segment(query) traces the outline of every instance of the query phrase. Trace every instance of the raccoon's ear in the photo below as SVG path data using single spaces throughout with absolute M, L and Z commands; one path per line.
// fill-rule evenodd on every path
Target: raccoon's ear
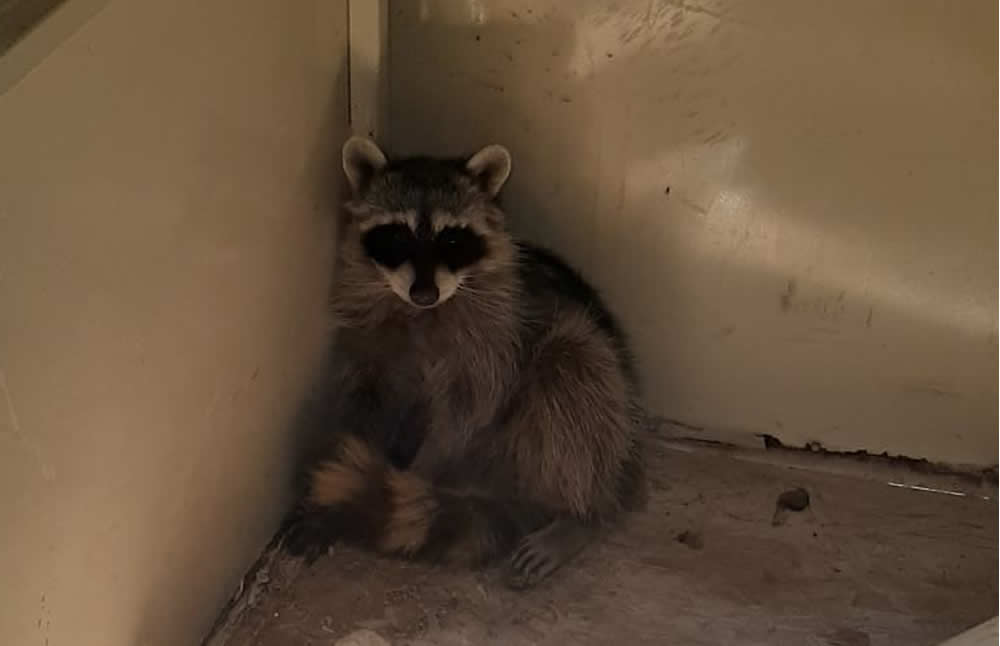
M 387 158 L 374 142 L 369 139 L 358 136 L 352 136 L 344 145 L 342 149 L 342 161 L 344 171 L 355 195 L 360 195 L 375 174 L 387 164 Z
M 482 149 L 470 158 L 466 164 L 466 171 L 478 181 L 482 189 L 492 197 L 497 195 L 508 178 L 511 170 L 511 157 L 509 151 L 501 145 L 489 145 Z

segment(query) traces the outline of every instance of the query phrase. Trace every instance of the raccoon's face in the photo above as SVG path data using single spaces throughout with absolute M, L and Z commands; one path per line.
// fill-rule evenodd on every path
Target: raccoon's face
M 493 270 L 509 251 L 510 243 L 504 228 L 503 215 L 495 203 L 495 198 L 510 173 L 510 155 L 502 146 L 488 146 L 467 160 L 447 160 L 420 158 L 389 161 L 371 140 L 354 137 L 345 144 L 343 152 L 344 168 L 354 193 L 354 199 L 347 203 L 364 254 L 399 298 L 416 308 L 433 308 L 449 300 L 472 275 Z

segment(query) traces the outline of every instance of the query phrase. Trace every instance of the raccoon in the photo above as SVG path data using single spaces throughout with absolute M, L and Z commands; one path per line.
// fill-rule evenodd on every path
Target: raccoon
M 497 198 L 511 171 L 511 156 L 503 146 L 491 145 L 462 160 L 421 157 L 389 160 L 372 140 L 354 137 L 343 146 L 343 166 L 353 194 L 345 210 L 331 310 L 337 331 L 324 419 L 326 442 L 307 471 L 304 502 L 287 542 L 291 553 L 314 556 L 334 539 L 349 539 L 388 554 L 476 565 L 509 555 L 507 583 L 518 588 L 533 586 L 569 560 L 624 513 L 643 504 L 642 431 L 644 423 L 636 376 L 623 332 L 594 289 L 553 253 L 512 237 Z

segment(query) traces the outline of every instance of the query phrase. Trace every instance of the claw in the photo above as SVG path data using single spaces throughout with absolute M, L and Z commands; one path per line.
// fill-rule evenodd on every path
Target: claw
M 532 587 L 545 579 L 576 555 L 589 540 L 590 530 L 577 524 L 558 521 L 524 538 L 514 552 L 509 563 L 509 569 L 506 582 L 509 587 L 516 589 L 523 589 Z

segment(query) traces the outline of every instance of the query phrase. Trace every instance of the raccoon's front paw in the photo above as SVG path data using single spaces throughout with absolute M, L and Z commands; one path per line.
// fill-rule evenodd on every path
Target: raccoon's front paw
M 533 587 L 546 578 L 560 566 L 561 562 L 553 552 L 543 543 L 531 540 L 529 535 L 519 546 L 512 557 L 508 567 L 506 582 L 509 587 L 520 590 Z
M 525 537 L 514 552 L 509 565 L 506 582 L 509 587 L 516 589 L 525 589 L 535 586 L 577 555 L 592 538 L 593 530 L 570 520 L 559 520 Z

